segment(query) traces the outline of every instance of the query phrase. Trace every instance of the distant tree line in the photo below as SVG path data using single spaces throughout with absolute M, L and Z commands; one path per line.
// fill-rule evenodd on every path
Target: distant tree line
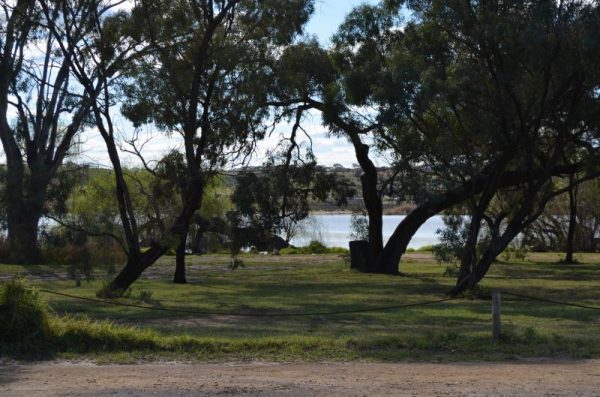
M 39 220 L 49 216 L 84 233 L 112 238 L 123 251 L 123 262 L 107 289 L 112 295 L 125 291 L 146 269 L 171 250 L 176 252 L 175 282 L 185 282 L 185 254 L 191 241 L 200 241 L 205 233 L 230 227 L 232 244 L 237 247 L 278 234 L 288 241 L 298 222 L 307 215 L 309 200 L 333 200 L 342 204 L 354 193 L 349 183 L 318 168 L 311 147 L 302 143 L 309 114 L 319 113 L 330 135 L 349 140 L 361 171 L 361 193 L 368 221 L 367 272 L 395 274 L 412 236 L 431 216 L 458 210 L 467 217 L 454 294 L 476 286 L 496 259 L 517 236 L 523 235 L 535 248 L 565 249 L 571 262 L 573 250 L 594 247 L 597 234 L 593 194 L 583 198 L 599 176 L 600 72 L 600 7 L 597 1 L 578 0 L 554 1 L 385 0 L 376 6 L 360 5 L 349 14 L 327 49 L 302 32 L 314 9 L 314 0 L 257 1 L 243 0 L 120 1 L 116 0 L 2 0 L 0 18 L 0 137 L 6 161 L 3 177 L 5 218 L 11 262 L 30 263 L 41 261 Z M 247 166 L 256 146 L 279 125 L 288 125 L 288 132 L 263 164 L 264 173 L 240 172 L 230 200 L 213 201 L 222 174 Z M 80 162 L 71 162 L 83 134 L 94 134 L 103 141 L 111 170 L 93 170 L 93 186 L 74 182 Z M 158 159 L 144 158 L 141 127 L 180 138 L 181 146 Z M 416 205 L 384 245 L 382 226 L 384 196 Z M 137 157 L 139 168 L 124 167 L 123 153 Z M 116 127 L 121 117 L 131 122 L 131 134 Z M 389 160 L 384 174 L 376 165 L 378 157 Z M 197 214 L 212 206 L 216 219 Z

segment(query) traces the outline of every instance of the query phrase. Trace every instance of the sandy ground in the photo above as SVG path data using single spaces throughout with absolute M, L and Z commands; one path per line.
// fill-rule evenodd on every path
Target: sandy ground
M 96 365 L 88 363 L 55 362 L 25 365 L 5 364 L 0 367 L 0 396 L 211 396 L 215 395 L 256 396 L 600 396 L 600 360 L 580 361 L 542 361 L 538 360 L 506 363 L 472 363 L 434 364 L 412 363 L 388 364 L 360 363 L 319 363 L 279 364 L 271 363 L 203 364 L 161 363 L 133 365 Z

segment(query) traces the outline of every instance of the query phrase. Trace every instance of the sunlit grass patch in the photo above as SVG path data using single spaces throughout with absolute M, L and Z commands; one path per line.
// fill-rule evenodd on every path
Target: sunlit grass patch
M 599 307 L 600 265 L 584 257 L 579 265 L 561 265 L 542 255 L 533 262 L 515 263 L 496 263 L 482 285 L 482 291 L 463 299 L 429 305 L 390 310 L 326 315 L 317 315 L 324 312 L 348 311 L 433 301 L 442 298 L 455 282 L 453 278 L 443 276 L 443 267 L 432 262 L 424 262 L 422 257 L 402 263 L 403 276 L 367 275 L 351 271 L 341 258 L 331 255 L 298 257 L 291 255 L 283 257 L 246 256 L 248 266 L 232 271 L 226 267 L 227 256 L 191 257 L 187 285 L 175 285 L 170 282 L 173 267 L 172 258 L 163 259 L 135 284 L 127 297 L 112 302 L 141 305 L 148 309 L 88 302 L 55 295 L 44 295 L 53 311 L 49 318 L 52 339 L 37 350 L 49 357 L 91 357 L 95 359 L 124 362 L 147 359 L 234 360 L 258 359 L 273 360 L 422 360 L 426 361 L 507 359 L 536 356 L 555 357 L 600 357 L 600 314 L 596 311 L 525 300 L 504 295 L 502 308 L 504 337 L 496 343 L 491 339 L 491 291 L 503 290 Z M 93 298 L 104 281 L 100 279 L 78 285 L 72 281 L 38 277 L 32 274 L 30 283 L 40 288 L 84 297 Z M 269 317 L 265 314 L 315 313 L 311 316 Z M 179 309 L 195 313 L 182 313 L 152 310 L 152 308 Z M 4 343 L 3 351 L 9 355 L 11 345 Z M 236 314 L 255 314 L 248 318 Z

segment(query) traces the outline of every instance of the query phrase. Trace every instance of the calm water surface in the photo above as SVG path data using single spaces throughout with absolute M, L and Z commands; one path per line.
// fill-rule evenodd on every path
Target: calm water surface
M 307 245 L 312 240 L 316 239 L 322 242 L 329 247 L 347 247 L 350 240 L 351 226 L 351 214 L 337 214 L 335 215 L 313 215 L 309 221 L 304 225 L 305 231 L 301 233 L 290 242 L 294 245 L 299 246 Z M 436 231 L 444 227 L 442 216 L 434 216 L 427 221 L 417 232 L 409 245 L 409 248 L 418 248 L 424 246 L 438 243 L 438 239 Z M 404 215 L 387 215 L 383 217 L 383 232 L 384 242 L 388 242 L 387 241 L 397 226 L 405 217 Z

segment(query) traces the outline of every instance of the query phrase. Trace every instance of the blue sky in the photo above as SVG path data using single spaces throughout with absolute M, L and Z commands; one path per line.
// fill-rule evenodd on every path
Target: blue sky
M 327 45 L 331 36 L 336 32 L 337 28 L 343 21 L 346 15 L 355 7 L 362 4 L 378 4 L 377 0 L 316 0 L 315 5 L 315 11 L 306 28 L 307 33 L 316 35 L 323 45 Z

